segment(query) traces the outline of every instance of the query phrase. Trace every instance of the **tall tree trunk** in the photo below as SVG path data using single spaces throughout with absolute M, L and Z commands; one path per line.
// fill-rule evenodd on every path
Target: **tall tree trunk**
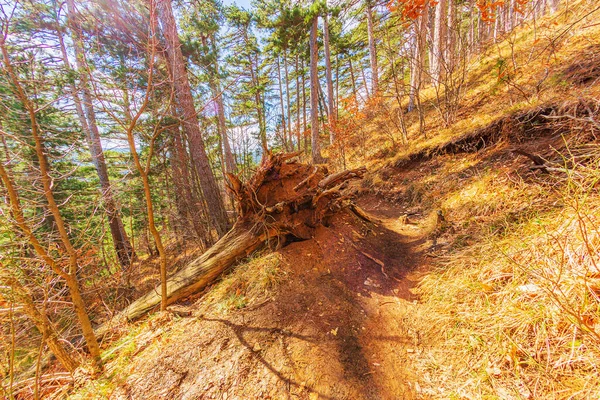
M 498 34 L 500 21 L 499 9 L 497 7 L 494 11 L 495 15 L 494 18 L 492 34 L 492 38 L 494 43 L 498 42 L 497 41 Z
M 306 86 L 306 80 L 304 59 L 302 59 L 302 90 L 303 112 L 303 125 L 304 147 L 304 152 L 307 153 L 308 151 L 308 147 L 307 124 L 307 109 Z
M 435 14 L 434 31 L 432 49 L 431 74 L 434 84 L 439 84 L 440 82 L 442 70 L 444 63 L 444 44 L 446 40 L 445 23 L 445 19 L 447 11 L 446 4 L 446 0 L 439 0 L 435 8 Z
M 318 90 L 319 106 L 321 118 L 323 120 L 325 120 L 329 118 L 329 113 L 322 87 L 319 80 Z
M 286 91 L 287 115 L 287 125 L 288 123 L 287 129 L 289 137 L 289 141 L 290 149 L 293 149 L 293 141 L 291 123 L 291 116 L 292 112 L 291 111 L 290 92 L 289 77 L 288 70 L 287 49 L 284 48 L 283 54 L 284 68 L 285 87 Z
M 259 134 L 263 155 L 263 156 L 269 152 L 266 131 L 266 123 L 264 113 L 264 109 L 260 91 L 258 88 L 260 83 L 259 79 L 258 62 L 257 56 L 253 59 L 251 54 L 248 54 L 249 69 L 251 76 L 251 81 L 255 88 L 254 92 L 255 100 L 255 105 L 259 128 Z M 249 44 L 247 33 L 245 30 L 244 33 L 245 42 Z
M 413 55 L 411 58 L 411 70 L 409 96 L 408 111 L 412 111 L 419 102 L 418 98 L 420 89 L 422 82 L 422 75 L 424 68 L 424 63 L 426 48 L 426 37 L 428 18 L 428 3 L 426 2 L 422 13 L 414 23 L 415 45 L 413 51 Z
M 510 0 L 508 4 L 507 28 L 508 33 L 509 32 L 514 28 L 515 22 L 515 9 L 514 11 L 515 4 L 515 0 Z
M 350 55 L 348 58 L 350 77 L 351 77 L 351 81 L 353 94 L 355 101 L 359 101 L 357 97 L 358 95 L 356 83 L 352 61 L 352 59 Z
M 282 138 L 283 145 L 285 149 L 289 151 L 288 143 L 287 142 L 288 140 L 286 118 L 283 94 L 283 87 L 281 73 L 281 65 L 279 59 L 277 55 L 276 60 L 277 65 L 276 65 L 278 76 L 279 101 L 280 105 L 281 116 Z
M 182 226 L 186 231 L 191 226 L 195 235 L 201 242 L 203 246 L 212 243 L 212 239 L 210 233 L 206 230 L 204 222 L 201 217 L 201 213 L 197 212 L 198 206 L 201 202 L 201 199 L 196 198 L 192 186 L 192 182 L 187 153 L 184 147 L 184 142 L 179 124 L 170 130 L 171 145 L 170 148 L 172 175 L 176 194 L 176 200 L 179 217 L 181 221 Z M 178 116 L 174 106 L 172 112 L 174 116 Z
M 369 98 L 371 97 L 371 94 L 369 90 L 369 86 L 367 78 L 366 79 L 365 69 L 360 59 L 359 61 L 359 65 L 364 87 L 366 93 L 366 97 Z
M 101 142 L 88 81 L 88 72 L 86 68 L 85 55 L 81 39 L 81 31 L 75 8 L 74 0 L 67 0 L 68 17 L 75 54 L 75 58 L 80 80 L 82 94 L 84 99 L 83 106 L 74 83 L 70 84 L 76 111 L 86 137 L 92 160 L 98 175 L 104 205 L 107 214 L 110 230 L 118 260 L 122 267 L 126 268 L 130 266 L 135 256 L 134 251 L 127 235 L 113 195 Z M 57 31 L 64 64 L 68 70 L 72 71 L 61 31 Z
M 327 10 L 323 13 L 324 52 L 325 50 L 326 79 L 328 113 L 329 133 L 331 145 L 335 143 L 335 136 L 336 112 L 334 104 L 333 81 L 332 77 L 331 58 L 330 47 L 329 30 Z
M 180 239 L 185 237 L 181 232 L 189 233 L 189 224 L 186 223 L 187 217 L 187 211 L 189 207 L 185 190 L 185 186 L 183 177 L 185 165 L 181 163 L 179 158 L 180 156 L 177 146 L 176 139 L 180 141 L 179 134 L 179 125 L 169 128 L 168 137 L 169 135 L 169 162 L 171 173 L 172 184 L 174 195 L 173 200 L 175 203 L 177 217 L 176 215 L 174 227 L 175 232 Z
M 377 96 L 379 89 L 379 79 L 378 72 L 377 55 L 374 32 L 374 28 L 372 6 L 370 0 L 366 0 L 367 27 L 368 33 L 369 52 L 370 58 L 370 65 L 372 74 L 371 87 L 371 91 L 373 96 Z
M 301 149 L 301 96 L 300 79 L 300 75 L 304 71 L 300 72 L 299 67 L 299 56 L 300 55 L 296 54 L 295 64 L 296 78 L 296 126 L 297 146 L 297 150 L 300 151 Z
M 455 6 L 455 0 L 448 0 L 447 21 L 447 26 L 446 30 L 447 34 L 447 45 L 445 50 L 447 67 L 448 73 L 452 73 L 454 69 L 456 54 L 456 37 L 459 37 L 458 25 L 455 26 L 456 17 Z
M 336 66 L 335 64 L 336 70 L 335 88 L 334 103 L 334 116 L 337 121 L 338 115 L 339 99 L 339 95 L 340 73 L 340 63 L 339 56 L 340 56 L 339 52 L 336 52 Z
M 311 117 L 311 136 L 312 158 L 313 163 L 318 164 L 322 163 L 323 159 L 320 151 L 319 134 L 318 102 L 319 90 L 318 71 L 317 67 L 318 59 L 317 34 L 318 24 L 318 16 L 314 15 L 310 32 L 310 85 Z
M 200 178 L 200 184 L 208 209 L 211 221 L 219 236 L 224 235 L 227 231 L 229 224 L 222 198 L 206 152 L 205 146 L 199 126 L 190 85 L 185 67 L 179 38 L 170 0 L 156 0 L 158 12 L 166 42 L 166 50 L 179 107 L 183 115 L 184 122 L 183 127 L 189 139 L 195 167 Z
M 222 148 L 225 165 L 225 173 L 235 173 L 236 166 L 232 151 L 227 129 L 224 105 L 223 98 L 220 85 L 218 81 L 214 81 L 215 98 L 217 106 L 219 131 L 222 143 Z
M 404 119 L 404 113 L 402 105 L 402 93 L 400 89 L 399 84 L 397 77 L 396 66 L 395 50 L 393 47 L 389 36 L 390 32 L 388 31 L 384 36 L 384 42 L 387 48 L 390 60 L 390 65 L 392 77 L 396 98 L 398 105 L 398 117 L 400 124 L 400 128 L 402 135 L 402 142 L 405 146 L 408 142 L 407 131 Z
M 469 8 L 470 12 L 469 23 L 469 30 L 468 43 L 469 47 L 468 54 L 472 53 L 473 49 L 473 46 L 475 42 L 475 25 L 476 21 L 475 6 L 475 1 L 473 0 L 469 0 Z
M 483 45 L 487 39 L 487 27 L 488 23 L 482 20 L 482 14 L 481 10 L 478 10 L 477 15 L 478 24 L 477 39 L 478 49 L 482 49 Z
M 219 66 L 218 62 L 216 40 L 214 33 L 211 37 L 211 45 L 214 56 L 215 54 L 212 73 L 210 73 L 209 82 L 217 107 L 218 123 L 217 125 L 222 145 L 222 150 L 226 173 L 234 173 L 236 168 L 234 158 L 232 153 L 226 125 L 225 108 L 224 109 L 223 95 L 220 84 Z M 202 35 L 203 47 L 208 48 L 207 38 Z

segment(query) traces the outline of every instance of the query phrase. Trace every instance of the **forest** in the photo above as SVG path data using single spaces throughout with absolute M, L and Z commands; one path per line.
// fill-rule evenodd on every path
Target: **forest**
M 12 399 L 598 399 L 600 393 L 600 3 L 589 0 L 0 0 L 0 396 Z

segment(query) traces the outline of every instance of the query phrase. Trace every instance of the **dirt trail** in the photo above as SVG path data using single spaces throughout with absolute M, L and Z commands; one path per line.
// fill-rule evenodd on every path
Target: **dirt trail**
M 290 244 L 280 251 L 287 277 L 270 300 L 235 312 L 224 313 L 202 304 L 202 299 L 193 307 L 193 316 L 157 326 L 152 345 L 144 348 L 143 339 L 138 339 L 129 372 L 112 396 L 116 399 L 342 399 L 418 399 L 418 387 L 411 373 L 411 357 L 420 344 L 418 334 L 406 328 L 415 300 L 411 290 L 423 265 L 427 233 L 436 224 L 426 217 L 412 225 L 400 222 L 401 210 L 371 197 L 363 200 L 361 205 L 372 215 L 381 220 L 379 224 L 366 224 L 347 212 L 336 216 L 327 227 L 319 228 L 314 239 Z

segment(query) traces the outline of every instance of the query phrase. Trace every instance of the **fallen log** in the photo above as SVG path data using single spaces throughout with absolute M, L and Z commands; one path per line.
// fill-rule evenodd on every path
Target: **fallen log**
M 361 179 L 366 171 L 365 167 L 344 171 L 329 175 L 326 167 L 322 165 L 314 166 L 292 160 L 298 153 L 287 154 L 267 155 L 249 182 L 243 183 L 234 175 L 228 174 L 228 188 L 236 201 L 238 217 L 232 229 L 207 251 L 168 279 L 167 286 L 168 304 L 172 304 L 204 288 L 212 282 L 231 265 L 255 251 L 271 240 L 278 240 L 290 235 L 298 239 L 308 239 L 312 237 L 317 226 L 323 224 L 324 220 L 340 210 L 348 207 L 363 219 L 363 215 L 352 202 L 353 192 L 348 189 L 348 180 Z M 113 318 L 112 323 L 135 319 L 152 310 L 161 303 L 160 288 L 156 288 L 135 301 Z M 112 325 L 110 321 L 96 330 L 97 336 L 103 337 Z

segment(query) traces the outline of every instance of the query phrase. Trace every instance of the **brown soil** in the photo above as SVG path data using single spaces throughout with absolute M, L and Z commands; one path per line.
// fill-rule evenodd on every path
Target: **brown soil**
M 174 321 L 169 315 L 153 324 L 154 331 L 136 339 L 136 349 L 126 377 L 110 398 L 120 399 L 409 399 L 418 397 L 418 386 L 410 371 L 411 358 L 420 344 L 418 334 L 406 329 L 414 299 L 411 289 L 425 260 L 422 253 L 427 246 L 425 235 L 429 219 L 423 219 L 420 224 L 404 224 L 399 218 L 402 210 L 371 197 L 363 200 L 365 209 L 382 221 L 369 225 L 348 212 L 339 213 L 327 225 L 318 228 L 313 239 L 289 244 L 280 251 L 287 277 L 268 301 L 235 312 L 223 313 L 203 304 L 202 299 L 190 307 L 193 316 Z
M 153 321 L 151 330 L 136 337 L 135 350 L 119 387 L 111 396 L 115 399 L 402 399 L 427 398 L 414 374 L 427 368 L 421 356 L 431 343 L 420 343 L 427 330 L 418 323 L 421 308 L 411 290 L 426 269 L 428 256 L 437 256 L 474 240 L 469 234 L 477 225 L 477 216 L 472 216 L 469 202 L 445 211 L 447 223 L 434 212 L 428 216 L 421 210 L 431 210 L 460 187 L 475 182 L 483 171 L 490 169 L 504 171 L 508 180 L 514 173 L 533 183 L 544 180 L 539 170 L 531 170 L 532 160 L 514 152 L 515 148 L 551 161 L 563 126 L 571 121 L 558 120 L 550 127 L 540 115 L 554 115 L 556 108 L 549 107 L 522 113 L 511 119 L 519 120 L 520 130 L 512 131 L 509 118 L 477 132 L 485 136 L 503 125 L 504 129 L 486 138 L 492 142 L 478 150 L 481 136 L 467 135 L 445 147 L 432 160 L 427 153 L 405 163 L 392 164 L 377 172 L 381 183 L 370 185 L 371 194 L 360 197 L 360 206 L 380 222 L 371 224 L 346 211 L 334 215 L 326 224 L 315 227 L 313 239 L 291 243 L 279 251 L 286 277 L 268 300 L 233 312 L 222 312 L 203 297 L 188 307 L 192 316 L 177 320 L 167 314 Z M 518 217 L 523 210 L 507 209 L 489 216 L 482 224 L 503 227 L 494 218 Z M 578 103 L 568 105 L 573 115 L 592 114 L 598 111 Z M 521 129 L 527 120 L 530 128 Z
M 518 148 L 523 148 L 534 142 L 543 146 L 550 145 L 557 149 L 565 147 L 562 135 L 573 130 L 573 121 L 577 121 L 580 125 L 584 121 L 597 118 L 600 113 L 597 101 L 590 98 L 582 98 L 576 101 L 568 102 L 561 104 L 548 104 L 539 106 L 500 118 L 483 127 L 459 136 L 448 142 L 430 148 L 426 148 L 395 160 L 390 166 L 402 171 L 409 170 L 422 163 L 431 160 L 435 163 L 438 157 L 448 154 L 471 154 L 494 147 L 497 144 L 503 144 Z M 592 130 L 590 136 L 582 141 L 590 141 L 598 139 Z M 539 139 L 544 139 L 543 143 L 537 143 Z

